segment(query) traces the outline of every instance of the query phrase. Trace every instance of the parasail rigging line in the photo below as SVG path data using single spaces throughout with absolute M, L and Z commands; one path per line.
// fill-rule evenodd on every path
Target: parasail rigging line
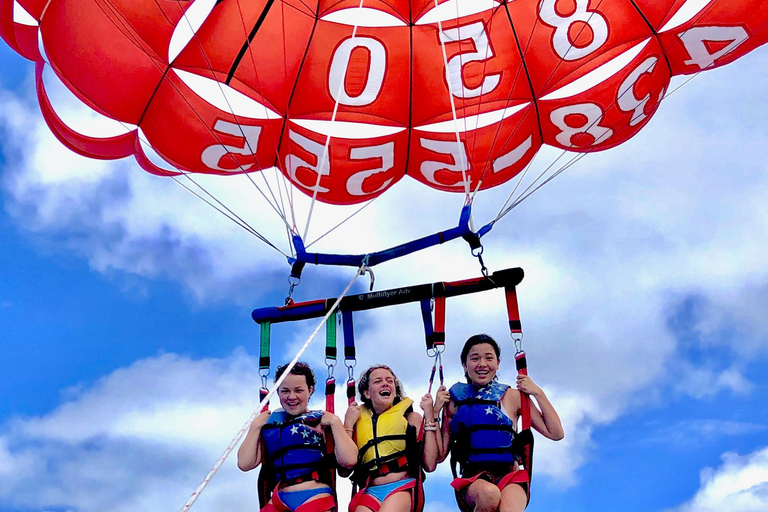
M 295 227 L 295 220 L 292 195 L 287 194 L 290 189 L 285 177 L 276 166 L 271 166 L 272 174 L 275 180 L 279 199 L 275 197 L 274 193 L 269 185 L 265 172 L 266 170 L 260 168 L 260 174 L 267 185 L 274 200 L 275 204 L 279 204 L 280 215 L 284 223 L 287 245 L 290 249 L 292 255 L 295 255 L 291 241 L 291 236 L 292 228 L 288 221 L 286 212 L 291 211 L 291 222 Z M 247 51 L 259 90 L 263 90 L 259 73 L 259 66 L 257 66 L 250 36 L 247 39 Z M 283 54 L 284 68 L 287 68 L 286 55 L 286 51 L 285 30 L 283 30 Z M 246 25 L 242 13 L 242 9 L 238 8 L 243 34 L 247 33 Z M 270 131 L 272 145 L 275 150 L 275 154 L 278 154 L 277 149 L 279 145 L 272 132 Z M 284 18 L 285 2 L 280 2 L 281 14 L 283 20 Z M 229 74 L 233 75 L 235 68 L 233 67 Z M 246 143 L 250 149 L 250 143 L 246 138 Z M 238 0 L 236 5 L 240 6 L 240 0 Z M 254 155 L 256 154 L 255 148 L 252 149 Z M 287 209 L 286 207 L 286 200 L 289 202 Z M 283 194 L 283 188 L 286 192 L 285 197 Z M 270 7 L 266 7 L 265 12 L 270 9 Z
M 520 56 L 521 60 L 521 64 L 509 90 L 509 94 L 507 97 L 507 105 L 503 108 L 502 120 L 498 124 L 493 138 L 490 145 L 491 148 L 495 147 L 496 143 L 499 139 L 499 135 L 501 131 L 503 120 L 512 98 L 513 93 L 524 70 L 524 60 L 521 52 Z M 473 192 L 471 198 L 472 202 L 480 190 L 485 177 L 492 168 L 491 159 L 491 152 L 489 151 Z M 501 147 L 503 147 L 514 137 L 521 125 L 522 117 L 517 125 L 504 142 Z M 488 63 L 489 59 L 485 59 L 483 63 L 483 76 L 485 76 Z M 489 25 L 488 30 L 490 31 L 494 18 L 493 14 L 489 21 Z M 477 112 L 480 113 L 480 105 L 478 102 Z M 538 18 L 534 23 L 534 28 L 538 22 Z M 530 165 L 530 161 L 525 170 L 526 172 Z M 514 32 L 514 28 L 510 23 L 510 27 Z M 481 87 L 481 97 L 482 95 L 482 89 L 484 83 Z M 529 45 L 530 43 L 530 35 L 529 37 Z
M 268 404 L 275 391 L 282 383 L 296 363 L 312 342 L 329 317 L 336 312 L 339 304 L 349 291 L 358 278 L 365 273 L 367 268 L 365 265 L 361 265 L 357 270 L 354 276 L 332 306 L 325 315 L 288 365 L 283 373 L 264 397 L 250 417 L 229 444 L 201 483 L 180 510 L 180 512 L 187 512 L 193 505 L 234 449 L 244 436 L 252 423 L 261 412 L 264 406 Z
M 212 207 L 266 244 L 274 249 L 284 256 L 289 257 L 281 250 L 233 211 L 211 193 L 189 176 L 189 173 L 182 173 L 193 183 L 215 202 L 221 206 L 218 207 L 176 179 L 174 180 L 179 184 Z M 260 173 L 271 196 L 272 196 L 272 201 L 248 172 L 242 172 L 251 183 L 259 192 L 265 201 L 286 225 L 286 231 L 288 228 L 283 206 L 281 210 L 282 201 L 278 202 L 266 177 L 261 166 L 255 157 L 255 148 L 251 148 L 248 139 L 243 132 L 241 123 L 237 123 L 246 145 L 254 156 L 254 163 L 259 169 Z M 237 117 L 227 97 L 224 93 L 220 83 L 216 80 L 212 65 L 208 59 L 203 47 L 197 36 L 197 32 L 193 31 L 193 36 L 207 62 L 209 71 L 211 71 L 212 77 L 217 84 L 221 93 L 229 108 L 229 112 L 235 117 Z M 218 135 L 212 130 L 208 128 L 209 133 L 224 146 Z M 184 96 L 180 94 L 180 97 L 185 100 L 201 122 L 202 120 L 194 108 L 193 109 Z M 192 24 L 186 15 L 186 11 L 181 13 L 188 25 L 192 28 Z M 145 139 L 139 133 L 139 139 L 149 147 L 153 146 Z M 115 15 L 120 14 L 114 8 L 110 2 L 106 3 L 111 7 Z M 133 38 L 131 38 L 134 42 L 138 47 L 138 42 Z M 154 0 L 158 7 L 162 11 L 157 1 L 158 0 Z M 169 82 L 175 89 L 176 87 L 173 83 Z M 124 123 L 120 122 L 124 127 L 128 128 Z M 168 67 L 165 72 L 172 68 Z M 124 19 L 118 16 L 117 19 Z M 207 126 L 204 122 L 203 125 Z
M 521 65 L 510 89 L 507 101 L 509 102 L 520 78 L 524 72 L 527 79 L 527 69 L 525 65 L 525 59 L 517 39 L 517 33 L 509 15 L 508 6 L 504 5 L 507 10 L 507 15 L 511 29 L 516 40 L 516 44 L 521 60 Z M 489 152 L 479 178 L 477 187 L 473 196 L 480 190 L 481 183 L 493 167 L 490 161 L 492 152 Z M 511 141 L 520 128 L 522 121 L 522 117 L 517 125 L 502 143 L 501 147 L 503 147 Z M 536 28 L 539 22 L 538 16 L 534 21 L 526 44 L 526 48 L 530 47 L 531 41 Z M 491 143 L 491 147 L 495 146 L 502 128 L 502 123 L 500 122 L 497 127 L 494 137 Z M 530 80 L 529 81 L 529 87 L 531 87 L 531 95 L 534 108 L 536 108 L 536 101 Z M 531 162 L 526 165 L 525 172 L 530 168 Z M 487 65 L 487 59 L 484 63 L 484 72 Z M 518 178 L 518 184 L 522 181 L 523 177 Z M 504 111 L 505 113 L 508 106 L 505 106 Z M 541 128 L 539 125 L 539 133 L 541 133 Z
M 577 153 L 566 163 L 559 169 L 537 186 L 533 187 L 552 167 L 568 150 L 563 149 L 560 155 L 543 171 L 511 204 L 509 204 L 514 193 L 517 188 L 510 194 L 498 214 L 489 224 L 493 224 L 507 214 L 531 195 L 566 170 L 576 163 L 582 158 L 594 152 L 589 150 Z M 659 101 L 659 105 L 664 101 L 666 101 L 670 96 L 699 75 L 703 70 L 701 70 L 688 78 L 671 91 L 666 93 Z M 631 119 L 629 123 L 621 129 L 626 129 L 630 127 L 632 122 L 640 116 L 645 114 L 641 112 Z M 609 106 L 613 107 L 623 95 L 629 93 L 631 89 L 627 89 Z M 600 120 L 596 120 L 586 128 L 591 128 L 597 124 Z M 650 70 L 651 66 L 650 64 L 646 72 Z
M 254 180 L 250 172 L 246 172 L 242 165 L 238 164 L 240 168 L 251 182 L 280 217 L 286 223 L 286 217 L 284 209 L 282 209 L 266 177 L 263 173 L 264 169 L 261 165 L 256 157 L 256 148 L 251 147 L 251 142 L 245 133 L 240 122 L 237 122 L 237 126 L 250 153 L 253 157 L 253 163 L 258 169 L 265 186 L 269 192 L 272 199 L 271 201 Z M 228 112 L 236 119 L 239 118 L 232 106 L 228 97 L 225 93 L 221 82 L 217 80 L 213 66 L 208 57 L 204 47 L 198 37 L 197 32 L 193 30 L 193 26 L 187 15 L 186 9 L 182 15 L 190 28 L 193 32 L 193 38 L 198 46 L 201 54 L 205 60 L 212 78 L 217 85 L 226 104 Z M 245 22 L 242 14 L 242 10 L 238 9 L 241 24 L 245 35 Z M 248 52 L 254 65 L 252 51 L 249 44 Z M 258 72 L 256 72 L 256 81 L 260 83 Z M 268 111 L 266 105 L 262 105 L 266 114 Z M 215 133 L 209 129 L 210 133 L 215 136 Z M 257 69 L 255 65 L 253 69 Z
M 448 89 L 456 143 L 458 149 L 463 149 L 459 134 L 457 114 L 451 77 L 447 75 L 446 80 Z M 468 165 L 466 161 L 463 151 L 459 151 L 460 164 L 466 199 L 465 204 L 469 202 L 470 190 L 470 185 L 467 176 L 467 169 Z M 448 70 L 448 63 L 447 54 L 445 46 L 445 40 L 443 36 L 442 22 L 439 18 L 437 21 L 439 38 L 444 66 L 447 74 Z M 434 0 L 435 9 L 439 7 L 438 0 Z M 463 60 L 459 61 L 463 64 Z
M 491 225 L 498 221 L 535 192 L 561 174 L 585 156 L 594 152 L 588 149 L 575 155 L 566 163 L 541 183 L 537 185 L 536 184 L 569 150 L 563 149 L 560 155 L 535 178 L 520 194 L 510 205 L 511 200 L 523 178 L 521 177 L 510 194 L 497 215 L 488 225 Z M 619 96 L 609 107 L 613 107 L 623 95 L 628 93 L 632 88 L 629 88 L 622 92 Z M 626 129 L 630 127 L 632 122 L 644 113 L 640 113 L 621 129 Z M 587 131 L 599 123 L 599 118 L 585 128 Z M 533 161 L 530 161 L 526 169 L 526 174 Z M 649 64 L 646 72 L 652 68 L 653 64 Z M 665 96 L 659 100 L 659 104 L 667 97 Z M 595 143 L 599 142 L 598 138 Z
M 323 167 L 327 162 L 330 170 L 329 148 L 331 139 L 330 133 L 326 137 L 321 160 L 317 163 L 320 167 L 317 172 L 317 180 L 314 188 L 306 223 L 304 230 L 303 239 L 307 239 L 314 208 L 317 201 L 317 196 L 322 175 Z M 335 123 L 338 111 L 342 91 L 344 87 L 344 80 L 340 80 L 336 95 L 334 99 L 334 106 L 331 118 L 331 123 Z M 351 39 L 354 40 L 358 30 L 358 23 L 356 21 L 352 31 Z M 365 0 L 361 0 L 357 8 L 362 9 Z
M 289 256 L 275 245 L 267 238 L 236 214 L 198 183 L 189 177 L 189 173 L 183 175 L 199 188 L 214 201 L 222 207 L 218 207 L 210 201 L 205 198 L 180 181 L 177 176 L 170 176 L 174 181 L 207 204 L 239 226 L 288 259 Z
M 317 238 L 310 242 L 306 244 L 305 248 L 308 248 L 328 235 L 337 229 L 342 225 L 351 219 L 374 202 L 380 196 L 376 196 L 367 202 L 362 206 L 334 226 L 328 230 L 323 234 Z

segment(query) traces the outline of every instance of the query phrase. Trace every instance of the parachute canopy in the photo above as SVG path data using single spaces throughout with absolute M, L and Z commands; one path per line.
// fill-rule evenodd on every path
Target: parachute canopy
M 224 174 L 255 172 L 276 166 L 297 189 L 328 204 L 353 204 L 376 197 L 406 175 L 436 189 L 457 192 L 480 190 L 502 184 L 525 168 L 543 144 L 583 153 L 614 147 L 635 135 L 656 111 L 673 75 L 696 73 L 731 62 L 768 40 L 768 2 L 757 0 L 356 0 L 0 0 L 0 34 L 14 50 L 43 67 L 44 61 L 87 106 L 128 126 L 125 135 L 100 139 L 78 134 L 59 119 L 49 104 L 39 71 L 38 91 L 45 118 L 60 139 L 81 154 L 98 158 L 118 158 L 131 155 L 149 172 L 170 174 L 145 157 L 146 144 L 180 172 Z

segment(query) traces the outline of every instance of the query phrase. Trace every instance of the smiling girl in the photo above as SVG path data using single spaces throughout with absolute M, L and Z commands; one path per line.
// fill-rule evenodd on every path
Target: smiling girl
M 517 455 L 514 449 L 515 427 L 521 412 L 521 391 L 536 399 L 538 407 L 530 400 L 531 426 L 544 436 L 555 441 L 562 439 L 564 435 L 559 416 L 543 391 L 526 375 L 517 375 L 517 390 L 496 381 L 496 375 L 500 365 L 500 348 L 494 339 L 483 333 L 468 339 L 463 348 L 461 358 L 467 382 L 454 384 L 449 391 L 438 390 L 434 410 L 439 411 L 445 405 L 446 409 L 440 456 L 441 461 L 445 459 L 449 450 L 454 450 L 453 458 L 459 462 L 462 474 L 452 482 L 460 509 L 465 512 L 522 512 L 528 504 L 528 484 L 513 482 L 513 475 L 518 468 Z
M 272 413 L 265 411 L 252 422 L 249 431 L 238 452 L 238 467 L 245 472 L 262 465 L 259 481 L 266 482 L 260 496 L 264 512 L 318 512 L 335 511 L 337 507 L 332 477 L 333 465 L 326 452 L 326 435 L 333 436 L 335 462 L 344 467 L 352 467 L 356 461 L 357 448 L 346 434 L 340 419 L 332 413 L 316 410 L 308 410 L 308 402 L 315 388 L 315 375 L 307 364 L 298 361 L 277 389 L 282 409 Z M 279 379 L 286 369 L 286 365 L 277 368 L 275 379 Z

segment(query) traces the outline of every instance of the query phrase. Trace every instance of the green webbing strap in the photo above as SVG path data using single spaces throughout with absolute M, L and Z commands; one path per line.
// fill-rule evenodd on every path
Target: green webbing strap
M 262 323 L 261 324 L 261 329 L 260 352 L 259 365 L 260 373 L 264 378 L 269 374 L 270 366 L 270 344 L 271 322 L 267 321 Z M 262 370 L 266 370 L 266 373 L 262 373 Z
M 270 368 L 271 364 L 270 359 L 270 348 L 271 326 L 271 322 L 267 321 L 261 323 L 260 353 L 259 362 L 259 373 L 261 377 L 262 385 L 260 392 L 260 400 L 262 400 L 268 395 L 269 391 L 267 384 L 267 378 L 270 372 Z M 269 404 L 267 402 L 262 409 L 262 412 L 268 409 Z
M 326 364 L 330 366 L 328 360 L 332 361 L 331 365 L 335 365 L 337 356 L 336 337 L 337 333 L 336 322 L 336 315 L 334 314 L 329 316 L 326 322 L 326 349 L 325 354 L 326 360 Z
M 334 399 L 336 383 L 334 375 L 334 370 L 336 363 L 337 354 L 336 339 L 336 314 L 331 314 L 326 321 L 326 343 L 325 360 L 328 371 L 328 376 L 326 380 L 325 397 L 326 395 L 326 409 L 328 412 L 335 413 L 335 403 Z

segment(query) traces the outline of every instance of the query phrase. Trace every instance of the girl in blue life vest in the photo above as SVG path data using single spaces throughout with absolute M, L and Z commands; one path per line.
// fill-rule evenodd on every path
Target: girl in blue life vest
M 445 419 L 443 423 L 443 441 L 439 460 L 444 460 L 449 450 L 453 451 L 452 459 L 459 463 L 462 474 L 451 483 L 455 490 L 459 508 L 466 512 L 522 512 L 528 504 L 528 475 L 518 469 L 518 456 L 515 449 L 515 426 L 521 413 L 521 391 L 535 398 L 538 407 L 530 400 L 531 426 L 549 439 L 560 440 L 564 434 L 559 416 L 543 391 L 526 375 L 517 376 L 517 390 L 498 382 L 495 377 L 500 364 L 500 348 L 494 339 L 483 333 L 468 339 L 463 348 L 461 358 L 467 382 L 454 384 L 449 391 L 438 390 L 434 409 L 438 411 L 445 405 Z
M 436 466 L 441 435 L 436 422 L 432 397 L 426 393 L 419 404 L 426 415 L 421 439 L 422 418 L 412 407 L 413 401 L 404 395 L 401 383 L 389 367 L 377 364 L 364 372 L 359 380 L 358 389 L 363 405 L 353 404 L 349 406 L 345 417 L 344 426 L 355 441 L 359 452 L 352 479 L 361 490 L 355 494 L 350 504 L 349 512 L 403 512 L 420 511 L 423 506 L 422 469 L 432 472 Z
M 316 512 L 337 511 L 337 506 L 333 484 L 333 471 L 336 463 L 344 467 L 352 467 L 356 461 L 357 449 L 354 443 L 346 434 L 341 420 L 332 413 L 316 410 L 308 410 L 308 402 L 315 388 L 315 375 L 307 364 L 298 361 L 277 390 L 282 408 L 272 413 L 265 411 L 254 420 L 238 452 L 238 467 L 245 472 L 261 466 L 259 495 L 263 512 Z M 333 456 L 327 453 L 326 439 L 329 434 L 334 440 Z M 283 374 L 287 365 L 278 368 L 275 375 L 276 381 Z

